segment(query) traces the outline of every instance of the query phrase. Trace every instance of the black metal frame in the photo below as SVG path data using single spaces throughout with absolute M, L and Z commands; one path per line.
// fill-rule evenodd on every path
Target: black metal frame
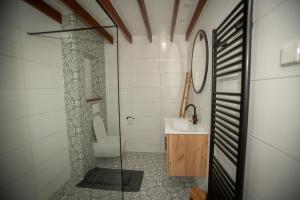
M 252 24 L 252 0 L 242 0 L 223 21 L 218 28 L 213 30 L 212 43 L 213 48 L 212 59 L 212 89 L 211 130 L 210 149 L 209 172 L 208 195 L 208 200 L 243 200 L 243 194 L 244 176 L 247 136 L 249 99 L 250 77 L 251 40 Z M 240 93 L 232 92 L 228 91 L 224 92 L 217 92 L 217 85 L 220 84 L 219 79 L 230 76 L 231 75 L 240 75 L 241 79 L 241 88 Z M 236 174 L 235 181 L 230 175 L 215 154 L 215 147 L 217 147 L 229 161 L 235 166 Z
M 79 28 L 67 29 L 63 30 L 65 29 L 57 30 L 46 31 L 38 32 L 29 32 L 26 34 L 31 35 L 39 35 L 48 34 L 59 33 L 72 32 L 76 31 L 93 30 L 102 29 L 117 28 L 116 26 L 96 26 L 94 27 L 87 27 Z
M 204 88 L 206 82 L 208 69 L 209 57 L 209 49 L 207 36 L 205 31 L 203 30 L 199 30 L 196 35 L 194 40 L 192 52 L 191 71 L 192 78 L 192 82 L 193 88 L 195 93 L 201 93 Z M 193 60 L 194 50 L 195 44 L 197 40 L 197 37 L 200 37 L 201 40 L 201 33 L 202 35 L 205 43 L 206 51 L 206 56 L 205 71 L 203 80 L 199 89 L 195 88 L 193 76 Z

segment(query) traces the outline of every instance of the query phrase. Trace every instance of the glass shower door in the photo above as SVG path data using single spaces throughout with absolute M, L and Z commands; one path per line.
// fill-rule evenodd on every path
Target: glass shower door
M 39 37 L 42 41 L 49 42 L 49 41 L 61 46 L 62 52 L 62 72 L 65 98 L 65 106 L 67 126 L 67 133 L 70 163 L 71 176 L 68 182 L 63 185 L 52 197 L 54 199 L 62 199 L 67 196 L 73 199 L 123 199 L 122 182 L 122 158 L 121 150 L 124 145 L 121 141 L 119 107 L 119 94 L 117 46 L 117 38 L 114 38 L 115 44 L 106 43 L 96 32 L 100 29 L 104 29 L 117 37 L 117 28 L 113 26 L 102 28 L 86 28 L 78 19 L 76 15 L 70 14 L 63 17 L 63 30 L 30 33 L 31 37 Z M 109 55 L 107 52 L 109 48 Z

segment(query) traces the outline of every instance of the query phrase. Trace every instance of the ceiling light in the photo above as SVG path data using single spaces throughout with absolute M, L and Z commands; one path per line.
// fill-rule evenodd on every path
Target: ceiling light
M 164 50 L 166 48 L 167 44 L 166 42 L 161 42 L 161 46 Z

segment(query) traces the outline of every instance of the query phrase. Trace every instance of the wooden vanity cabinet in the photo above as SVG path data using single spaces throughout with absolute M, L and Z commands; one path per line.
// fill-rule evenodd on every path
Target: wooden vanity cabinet
M 207 176 L 207 164 L 208 158 L 207 160 L 208 152 L 208 134 L 166 134 L 166 163 L 167 175 L 172 176 Z

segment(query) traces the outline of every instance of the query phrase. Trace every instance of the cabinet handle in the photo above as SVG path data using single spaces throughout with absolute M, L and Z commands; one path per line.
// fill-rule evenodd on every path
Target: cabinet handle
M 167 150 L 167 136 L 165 136 L 165 150 Z

